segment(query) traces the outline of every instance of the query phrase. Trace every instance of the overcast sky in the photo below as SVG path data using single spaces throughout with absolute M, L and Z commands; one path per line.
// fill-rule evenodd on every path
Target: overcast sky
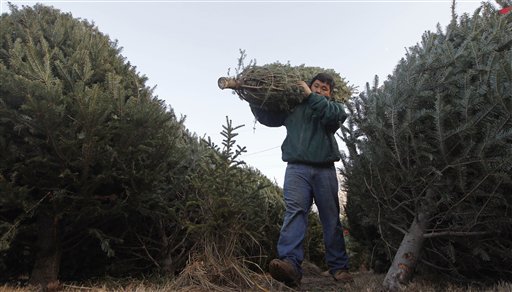
M 91 22 L 123 48 L 122 53 L 132 65 L 136 66 L 139 73 L 148 77 L 148 86 L 156 86 L 155 94 L 179 115 L 186 116 L 186 128 L 200 136 L 211 137 L 216 144 L 220 145 L 222 141 L 221 132 L 227 115 L 234 125 L 246 125 L 238 131 L 237 144 L 247 147 L 247 153 L 240 158 L 248 164 L 256 168 L 282 186 L 286 164 L 282 162 L 280 146 L 286 134 L 285 128 L 268 128 L 255 122 L 247 103 L 241 100 L 229 90 L 220 90 L 217 86 L 217 78 L 227 75 L 229 67 L 233 76 L 242 48 L 247 53 L 247 61 L 254 59 L 261 65 L 277 61 L 297 65 L 315 66 L 334 69 L 351 84 L 363 89 L 366 82 L 371 82 L 377 74 L 383 82 L 405 54 L 405 49 L 420 42 L 422 34 L 428 30 L 435 31 L 438 22 L 444 30 L 451 17 L 451 1 L 271 1 L 118 1 L 68 0 L 64 1 L 9 1 L 19 6 L 43 3 Z M 482 1 L 457 1 L 456 14 L 473 13 Z M 7 1 L 1 0 L 1 12 L 8 12 Z

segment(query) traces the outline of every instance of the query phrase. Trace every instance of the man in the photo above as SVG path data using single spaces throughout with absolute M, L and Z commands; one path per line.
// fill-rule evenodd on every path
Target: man
M 334 88 L 334 80 L 329 74 L 321 73 L 313 78 L 310 88 L 304 81 L 298 83 L 306 97 L 304 101 L 289 112 L 276 112 L 265 110 L 251 104 L 251 109 L 257 120 L 264 125 L 271 127 L 285 126 L 287 130 L 287 135 L 281 147 L 282 151 L 282 158 L 287 164 L 284 181 L 284 199 L 286 207 L 285 215 L 277 247 L 279 259 L 273 259 L 270 263 L 269 269 L 272 277 L 292 287 L 299 285 L 302 277 L 302 270 L 301 265 L 304 259 L 304 250 L 303 243 L 307 229 L 307 219 L 314 198 L 317 207 L 322 225 L 326 252 L 326 260 L 330 273 L 335 280 L 343 282 L 353 282 L 352 277 L 348 271 L 348 256 L 346 252 L 342 228 L 339 217 L 340 210 L 338 196 L 338 183 L 334 162 L 340 160 L 340 152 L 334 135 L 346 118 L 342 104 L 329 99 Z

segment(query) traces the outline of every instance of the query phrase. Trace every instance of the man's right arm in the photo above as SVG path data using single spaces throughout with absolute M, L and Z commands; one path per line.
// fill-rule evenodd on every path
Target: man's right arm
M 257 121 L 266 126 L 271 127 L 279 127 L 284 125 L 284 122 L 287 116 L 287 112 L 275 111 L 271 111 L 263 109 L 261 107 L 250 105 L 251 110 Z

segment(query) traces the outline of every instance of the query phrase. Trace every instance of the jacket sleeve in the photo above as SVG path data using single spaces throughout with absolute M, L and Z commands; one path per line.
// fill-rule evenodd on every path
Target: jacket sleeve
M 275 111 L 271 111 L 263 109 L 257 106 L 250 105 L 251 110 L 257 121 L 266 126 L 271 127 L 279 127 L 284 125 L 284 122 L 287 116 L 287 112 Z
M 321 123 L 325 126 L 328 131 L 334 132 L 341 127 L 341 126 L 348 116 L 345 112 L 341 103 L 329 100 L 323 96 L 313 93 L 311 93 L 307 100 L 308 103 L 311 107 L 316 115 L 320 116 Z

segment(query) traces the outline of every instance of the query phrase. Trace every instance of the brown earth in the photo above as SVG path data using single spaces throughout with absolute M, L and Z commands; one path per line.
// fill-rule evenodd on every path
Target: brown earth
M 237 292 L 242 291 L 283 292 L 342 292 L 346 291 L 355 292 L 368 292 L 381 291 L 381 285 L 385 276 L 384 274 L 378 274 L 368 271 L 353 272 L 354 282 L 349 284 L 337 283 L 332 277 L 322 275 L 322 270 L 313 264 L 303 263 L 304 275 L 299 287 L 290 288 L 279 282 L 272 279 L 269 274 L 260 274 L 251 279 L 251 289 L 237 288 L 232 285 L 228 287 L 214 285 L 206 279 L 205 281 L 200 277 L 206 274 L 194 270 L 189 282 L 177 286 L 176 279 L 130 279 L 111 281 L 103 279 L 97 282 L 81 283 L 61 283 L 53 290 L 48 288 L 48 291 L 79 292 L 87 291 L 102 292 L 120 291 L 139 292 L 167 292 L 171 291 L 188 292 L 209 292 L 213 291 L 222 292 L 228 291 Z M 439 291 L 454 292 L 512 292 L 512 283 L 501 282 L 489 287 L 474 285 L 460 286 L 446 282 L 440 279 L 425 278 L 417 275 L 409 285 L 401 291 L 435 292 Z M 27 292 L 38 291 L 33 287 L 24 285 L 20 282 L 0 286 L 0 292 Z
M 303 292 L 308 291 L 308 292 L 353 291 L 379 291 L 380 287 L 385 275 L 376 275 L 371 272 L 358 272 L 352 273 L 355 282 L 347 284 L 335 281 L 331 276 L 322 275 L 322 271 L 315 265 L 304 263 L 303 265 L 304 275 L 301 281 L 301 285 L 293 288 L 288 287 L 276 281 L 272 280 L 272 287 L 270 287 L 269 291 L 299 291 Z
M 300 286 L 294 289 L 287 287 L 276 281 L 269 279 L 265 281 L 253 289 L 235 289 L 231 288 L 221 289 L 214 289 L 214 291 L 231 291 L 235 292 L 244 291 L 274 292 L 280 291 L 293 292 L 297 291 L 320 292 L 342 292 L 346 291 L 355 292 L 368 292 L 381 291 L 381 286 L 384 276 L 383 274 L 375 274 L 371 272 L 359 272 L 353 273 L 354 279 L 354 283 L 350 284 L 343 284 L 336 282 L 330 278 L 314 273 L 307 272 L 304 277 Z M 57 289 L 51 291 L 76 292 L 115 292 L 119 291 L 134 292 L 173 292 L 177 291 L 182 292 L 209 292 L 213 291 L 207 287 L 196 286 L 186 287 L 179 289 L 174 288 L 172 283 L 153 283 L 149 281 L 132 280 L 131 282 L 115 283 L 107 281 L 94 283 L 87 283 L 78 284 L 64 283 Z M 476 286 L 455 286 L 455 285 L 438 281 L 416 279 L 401 291 L 414 292 L 436 292 L 440 291 L 447 292 L 508 292 L 512 291 L 512 283 L 499 283 L 493 286 L 485 288 Z M 33 287 L 27 286 L 21 287 L 17 285 L 0 285 L 0 292 L 29 292 L 38 291 Z

